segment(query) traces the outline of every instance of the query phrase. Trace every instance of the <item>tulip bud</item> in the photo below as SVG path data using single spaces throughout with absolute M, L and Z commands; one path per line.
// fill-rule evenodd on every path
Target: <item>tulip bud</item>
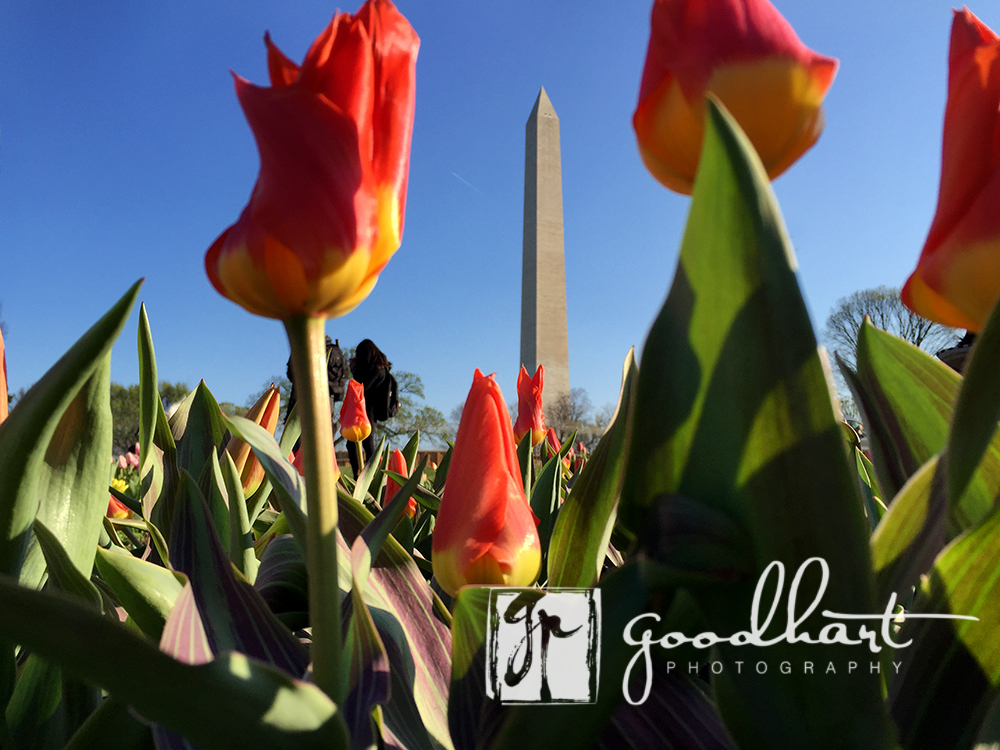
M 652 175 L 667 188 L 690 195 L 700 159 L 706 114 L 705 99 L 709 92 L 719 98 L 750 139 L 771 179 L 781 174 L 815 143 L 823 127 L 822 101 L 834 77 L 838 61 L 811 51 L 799 40 L 791 26 L 767 0 L 656 0 L 652 11 L 650 39 L 633 123 L 643 160 Z
M 538 578 L 541 565 L 541 549 L 536 527 L 537 521 L 525 496 L 509 414 L 500 389 L 492 376 L 486 377 L 477 369 L 463 412 L 456 437 L 432 541 L 434 576 L 447 593 L 454 595 L 462 585 L 473 584 L 529 586 Z
M 111 495 L 109 493 L 109 503 L 106 515 L 110 518 L 120 519 L 124 519 L 129 517 L 131 513 L 127 507 Z
M 303 452 L 300 445 L 298 450 L 290 452 L 288 459 L 300 476 L 304 477 L 304 463 Z M 334 470 L 334 475 L 335 479 L 341 476 L 340 468 L 336 460 L 336 455 L 335 455 L 333 464 Z
M 340 413 L 340 430 L 346 441 L 359 442 L 364 440 L 371 434 L 372 426 L 368 418 L 366 410 L 364 387 L 360 382 L 352 379 L 348 382 L 345 398 Z
M 396 448 L 390 455 L 388 460 L 387 469 L 408 478 L 409 473 L 406 461 L 401 451 Z M 387 505 L 395 495 L 402 488 L 394 479 L 390 478 L 387 481 L 383 505 Z M 411 496 L 408 500 L 406 512 L 407 516 L 411 518 L 415 515 L 416 509 L 416 500 Z
M 543 366 L 539 365 L 534 376 L 530 378 L 526 369 L 522 364 L 517 381 L 518 405 L 518 416 L 514 428 L 515 439 L 519 443 L 525 434 L 530 430 L 532 447 L 539 444 L 545 439 L 545 427 L 542 406 L 542 396 L 544 372 Z
M 127 518 L 131 515 L 131 511 L 124 504 L 119 501 L 109 492 L 109 503 L 107 513 L 107 517 L 120 519 Z M 123 493 L 127 491 L 128 487 L 127 483 L 123 480 L 115 478 L 111 480 L 111 486 L 116 490 Z
M 263 481 L 264 471 L 257 458 L 252 453 L 250 446 L 241 439 L 233 436 L 227 444 L 226 449 L 232 458 L 240 475 L 245 496 L 250 497 L 259 487 Z M 273 383 L 251 408 L 245 416 L 274 435 L 280 411 L 280 391 Z
M 955 11 L 950 42 L 948 95 L 944 121 L 942 167 L 937 209 L 917 266 L 901 291 L 902 301 L 917 314 L 942 324 L 977 331 L 984 325 L 1000 293 L 1000 171 L 1000 155 L 997 138 L 1000 127 L 1000 38 L 967 9 Z
M 388 261 L 401 243 L 415 97 L 415 62 L 420 39 L 390 0 L 368 0 L 354 16 L 338 13 L 311 46 L 300 68 L 290 60 L 265 36 L 271 87 L 260 87 L 234 75 L 237 95 L 257 143 L 261 163 L 258 181 L 240 218 L 214 242 L 204 258 L 208 275 L 218 292 L 255 314 L 285 320 L 293 316 L 337 317 L 350 311 L 368 296 Z

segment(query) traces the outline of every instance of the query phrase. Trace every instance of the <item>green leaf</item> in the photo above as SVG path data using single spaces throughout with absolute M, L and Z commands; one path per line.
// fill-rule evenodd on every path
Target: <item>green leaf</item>
M 440 495 L 443 489 L 445 484 L 454 446 L 452 443 L 448 443 L 448 449 L 442 458 L 435 473 L 433 485 L 433 489 L 436 494 Z
M 127 705 L 111 699 L 106 699 L 73 736 L 63 750 L 90 750 L 98 746 L 103 750 L 154 750 L 150 728 L 146 726 L 131 713 Z
M 254 587 L 274 613 L 288 626 L 293 629 L 307 627 L 309 622 L 308 603 L 308 578 L 306 566 L 301 550 L 297 542 L 287 531 L 274 539 L 263 553 Z
M 228 499 L 229 523 L 229 558 L 252 585 L 255 581 L 259 565 L 254 548 L 254 537 L 241 482 L 240 474 L 228 450 L 223 452 L 225 463 L 221 466 Z
M 709 581 L 687 588 L 705 615 L 708 631 L 731 634 L 745 629 L 758 577 L 772 561 L 780 561 L 792 576 L 809 557 L 825 558 L 832 573 L 822 606 L 835 612 L 877 612 L 868 547 L 868 533 L 854 468 L 847 463 L 843 437 L 832 406 L 829 383 L 795 276 L 793 253 L 766 174 L 748 139 L 721 105 L 710 99 L 701 160 L 675 278 L 666 301 L 652 327 L 642 354 L 627 467 L 618 518 L 635 533 L 649 524 L 650 509 L 665 495 L 679 496 L 730 517 L 750 541 L 755 571 L 729 584 Z M 713 687 L 730 733 L 740 747 L 870 749 L 891 747 L 893 730 L 883 705 L 878 675 L 825 675 L 737 673 L 736 662 L 745 658 L 745 650 L 722 643 L 715 649 L 724 671 L 713 678 Z M 767 654 L 772 663 L 853 659 L 864 664 L 865 648 L 784 642 L 770 646 Z M 799 628 L 816 633 L 825 623 L 815 611 Z M 778 611 L 771 627 L 781 632 L 788 614 Z
M 955 405 L 952 429 L 948 438 L 949 498 L 961 497 L 969 483 L 973 482 L 979 462 L 996 464 L 997 441 L 995 435 L 1000 412 L 1000 393 L 996 387 L 996 374 L 1000 361 L 1000 309 L 995 305 L 987 324 L 978 335 L 965 372 L 965 377 Z
M 517 448 L 517 454 L 522 477 L 525 495 L 530 498 L 533 480 L 532 476 L 533 460 L 532 454 L 531 431 L 529 430 L 522 438 L 519 442 Z
M 186 579 L 182 574 L 177 574 L 160 566 L 134 557 L 128 553 L 112 550 L 98 549 L 96 564 L 102 578 L 135 623 L 148 636 L 158 641 L 161 637 L 164 625 L 183 587 L 178 577 Z
M 0 635 L 61 666 L 68 673 L 106 689 L 114 699 L 133 706 L 145 719 L 163 724 L 205 750 L 227 750 L 241 746 L 294 750 L 347 748 L 346 730 L 336 708 L 316 686 L 290 678 L 275 668 L 236 653 L 225 654 L 206 664 L 193 667 L 175 660 L 125 626 L 112 622 L 91 608 L 61 594 L 28 590 L 4 575 L 0 579 Z
M 610 424 L 573 486 L 557 518 L 548 551 L 548 582 L 552 587 L 589 587 L 596 581 L 602 567 L 617 514 L 617 506 L 623 480 L 628 441 L 628 420 L 634 397 L 638 371 L 634 358 L 634 349 L 630 349 L 623 364 L 622 383 L 617 407 Z
M 107 501 L 111 436 L 108 373 L 110 349 L 121 330 L 138 293 L 138 282 L 30 389 L 0 427 L 0 571 L 14 576 L 20 573 L 29 544 L 32 524 L 37 514 L 58 537 L 80 571 L 89 573 Z M 39 554 L 37 567 L 26 572 L 37 586 L 42 561 Z M 69 497 L 74 497 L 73 511 L 68 511 Z M 97 511 L 99 498 L 104 507 Z
M 412 474 L 416 463 L 420 440 L 420 431 L 415 431 L 401 451 L 406 464 L 408 473 Z
M 359 582 L 356 577 L 349 597 L 350 608 L 344 620 L 347 624 L 347 632 L 344 641 L 344 648 L 349 658 L 347 674 L 348 686 L 343 714 L 350 730 L 353 748 L 366 748 L 375 743 L 372 722 L 372 709 L 388 701 L 390 688 L 390 667 L 387 653 L 368 608 L 362 596 Z M 360 543 L 356 539 L 355 546 Z
M 450 616 L 409 555 L 390 534 L 384 540 L 362 591 L 390 659 L 393 680 L 389 703 L 382 708 L 386 722 L 396 736 L 422 737 L 423 730 L 410 726 L 406 717 L 412 717 L 414 705 L 427 732 L 435 745 L 448 749 L 452 747 L 447 720 L 447 702 L 451 653 Z M 339 494 L 340 529 L 343 535 L 338 560 L 351 560 L 351 547 L 374 518 L 365 507 L 346 494 Z
M 50 581 L 63 591 L 77 596 L 99 609 L 102 605 L 101 596 L 94 584 L 74 566 L 67 553 L 55 535 L 37 518 L 33 525 L 34 533 L 44 557 Z
M 538 520 L 537 529 L 542 551 L 542 568 L 540 574 L 540 580 L 546 580 L 546 569 L 545 562 L 551 534 L 562 496 L 562 464 L 560 456 L 556 455 L 548 460 L 541 470 L 537 479 L 533 484 L 530 503 L 531 508 Z
M 230 543 L 230 500 L 218 453 L 213 449 L 203 469 L 200 479 L 199 487 L 205 500 L 210 513 L 213 527 L 224 549 L 228 550 Z M 228 456 L 228 452 L 223 449 L 222 453 Z
M 373 558 L 377 557 L 391 532 L 403 516 L 409 499 L 420 480 L 427 461 L 426 455 L 415 471 L 405 480 L 400 489 L 386 506 L 364 529 L 353 542 L 351 552 L 352 568 L 356 586 L 360 583 L 363 587 L 367 580 Z
M 140 436 L 139 440 L 140 476 L 144 475 L 144 470 L 149 459 L 159 413 L 163 409 L 158 388 L 158 378 L 153 341 L 145 306 L 143 302 L 140 306 L 137 338 L 139 367 L 139 416 Z
M 111 452 L 112 423 L 109 398 L 110 378 L 110 353 L 96 368 L 64 412 L 44 454 L 44 460 L 38 473 L 38 517 L 63 545 L 70 560 L 81 573 L 89 576 L 104 516 L 107 510 L 110 469 L 108 458 Z M 40 587 L 45 575 L 45 561 L 37 543 L 31 542 L 19 577 L 23 584 L 32 587 Z
M 908 619 L 895 640 L 902 644 L 912 639 L 912 645 L 895 653 L 903 664 L 890 687 L 890 700 L 903 745 L 906 749 L 949 750 L 969 747 L 994 701 L 1000 684 L 1000 567 L 1000 511 L 995 511 L 982 525 L 952 542 L 937 558 L 911 614 L 926 614 L 973 617 L 979 621 L 953 619 Z
M 862 325 L 858 335 L 857 372 L 850 384 L 863 414 L 863 419 L 870 441 L 873 459 L 880 483 L 891 499 L 915 471 L 944 447 L 953 403 L 962 378 L 940 361 L 899 338 L 877 328 L 867 320 Z
M 928 569 L 946 541 L 945 521 L 947 504 L 943 475 L 941 471 L 938 456 L 934 456 L 915 472 L 899 492 L 871 538 L 871 551 L 878 584 L 879 601 L 884 601 L 894 591 L 900 599 L 905 599 L 910 589 Z
M 211 524 L 207 507 L 196 486 L 187 473 L 182 471 L 182 479 L 178 492 L 173 534 L 170 541 L 170 559 L 176 569 L 187 574 L 213 653 L 234 650 L 278 667 L 293 677 L 301 677 L 305 672 L 309 659 L 298 639 L 274 616 L 258 593 L 245 581 L 236 579 L 231 564 Z
M 65 719 L 62 698 L 62 673 L 58 666 L 31 653 L 21 670 L 13 695 L 6 709 L 6 721 L 15 747 L 43 750 L 49 748 L 56 750 L 63 745 L 65 732 Z
M 177 445 L 177 461 L 179 469 L 186 470 L 193 478 L 200 478 L 205 467 L 210 461 L 210 454 L 218 452 L 219 446 L 223 445 L 223 438 L 226 429 L 221 411 L 216 400 L 202 380 L 196 389 L 183 400 L 168 422 Z
M 278 500 L 278 504 L 292 532 L 305 550 L 306 543 L 305 484 L 295 468 L 286 460 L 287 452 L 283 453 L 273 436 L 264 428 L 245 418 L 224 416 L 225 423 L 234 436 L 244 440 L 251 448 L 261 464 Z
M 379 445 L 362 470 L 356 480 L 353 497 L 360 502 L 364 501 L 367 492 L 372 485 L 379 467 L 386 444 L 386 440 L 384 437 Z
M 298 413 L 298 405 L 294 404 L 285 422 L 279 445 L 279 454 L 286 461 L 301 433 L 301 423 Z M 265 478 L 258 490 L 247 500 L 248 514 L 251 524 L 255 523 L 260 514 L 266 510 L 269 498 L 273 491 L 270 479 L 265 474 Z

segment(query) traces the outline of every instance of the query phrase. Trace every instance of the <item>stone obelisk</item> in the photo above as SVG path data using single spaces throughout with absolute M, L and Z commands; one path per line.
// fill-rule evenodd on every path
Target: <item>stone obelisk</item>
M 570 392 L 568 354 L 560 143 L 558 117 L 543 87 L 539 93 L 526 125 L 521 324 L 521 361 L 532 376 L 539 363 L 545 368 L 544 396 L 546 404 L 554 404 L 559 396 Z

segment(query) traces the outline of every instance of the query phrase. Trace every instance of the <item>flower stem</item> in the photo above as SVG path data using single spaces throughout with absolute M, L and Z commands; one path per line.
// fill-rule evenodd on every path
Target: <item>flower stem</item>
M 336 486 L 337 478 L 328 383 L 325 341 L 325 318 L 297 316 L 284 321 L 289 340 L 301 422 L 301 442 L 307 498 L 308 523 L 307 530 L 307 557 L 310 621 L 312 632 L 311 656 L 314 682 L 339 706 L 343 703 L 344 683 L 342 679 L 341 606 L 338 583 L 337 546 L 338 507 Z
M 365 457 L 362 444 L 362 441 L 353 441 L 355 447 L 358 465 L 358 475 L 359 477 L 365 466 Z M 357 480 L 358 477 L 354 479 Z

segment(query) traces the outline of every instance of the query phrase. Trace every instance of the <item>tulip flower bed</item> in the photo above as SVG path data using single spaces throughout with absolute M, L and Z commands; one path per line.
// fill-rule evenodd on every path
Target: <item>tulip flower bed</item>
M 864 417 L 872 454 L 840 416 L 796 279 L 792 251 L 769 181 L 813 142 L 835 62 L 806 50 L 767 2 L 745 0 L 763 31 L 715 95 L 704 69 L 690 81 L 657 71 L 657 34 L 709 34 L 704 28 L 670 27 L 666 3 L 658 3 L 636 128 L 651 170 L 669 186 L 693 194 L 676 273 L 638 362 L 625 354 L 618 406 L 609 428 L 590 455 L 545 434 L 543 370 L 518 376 L 519 415 L 513 423 L 496 378 L 475 370 L 454 446 L 434 470 L 417 461 L 419 433 L 397 451 L 381 445 L 354 480 L 336 471 L 324 358 L 324 320 L 360 304 L 400 242 L 412 113 L 416 34 L 387 0 L 370 0 L 356 16 L 337 15 L 298 68 L 267 39 L 271 89 L 238 80 L 236 88 L 261 147 L 262 175 L 247 210 L 210 248 L 206 263 L 216 289 L 253 312 L 283 319 L 291 343 L 298 401 L 277 437 L 278 392 L 271 388 L 245 418 L 225 416 L 204 382 L 167 418 L 159 394 L 151 323 L 144 306 L 139 312 L 140 436 L 137 448 L 111 466 L 110 353 L 141 292 L 137 283 L 7 413 L 0 411 L 0 744 L 13 748 L 546 748 L 964 749 L 1000 742 L 1000 471 L 999 308 L 991 300 L 964 378 L 927 354 L 865 323 L 860 332 L 856 370 L 844 369 Z M 526 587 L 533 602 L 558 588 L 599 592 L 602 605 L 593 702 L 539 706 L 503 703 L 488 690 L 489 606 L 494 586 Z M 750 86 L 764 64 L 769 103 L 777 97 L 765 41 L 785 63 L 805 66 L 819 94 L 791 136 L 792 152 L 757 156 L 759 118 L 743 133 L 741 108 L 724 106 L 732 75 Z M 796 575 L 791 590 L 822 594 L 822 607 L 780 603 L 782 577 L 765 627 L 768 644 L 739 642 L 760 603 L 759 581 L 773 569 L 804 570 L 819 557 L 826 575 Z M 695 89 L 694 164 L 670 164 L 648 110 Z M 908 295 L 936 310 L 951 311 L 937 261 L 955 248 L 931 237 Z M 955 21 L 960 44 L 971 28 L 996 59 L 997 42 L 966 10 Z M 867 614 L 878 626 L 830 625 L 831 613 Z M 651 649 L 638 649 L 633 624 L 643 616 Z M 303 171 L 303 164 L 328 147 L 330 163 Z

